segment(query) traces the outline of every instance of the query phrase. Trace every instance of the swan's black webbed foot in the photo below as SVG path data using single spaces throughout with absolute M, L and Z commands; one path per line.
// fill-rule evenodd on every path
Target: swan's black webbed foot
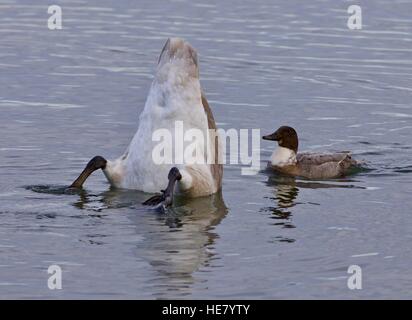
M 173 203 L 174 189 L 176 181 L 178 181 L 182 179 L 182 177 L 178 168 L 174 167 L 169 171 L 168 177 L 168 181 L 169 180 L 167 188 L 165 190 L 161 190 L 161 194 L 158 194 L 150 198 L 141 204 L 145 205 L 159 207 L 159 206 L 168 207 L 172 205 Z

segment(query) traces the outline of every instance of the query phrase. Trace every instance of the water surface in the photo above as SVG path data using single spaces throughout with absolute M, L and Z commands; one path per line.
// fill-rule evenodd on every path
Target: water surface
M 0 298 L 389 298 L 411 298 L 412 286 L 411 218 L 412 166 L 411 138 L 412 126 L 412 3 L 407 1 L 360 1 L 363 11 L 363 30 L 352 31 L 346 27 L 348 1 L 222 1 L 56 1 L 63 8 L 63 30 L 47 30 L 47 1 L 1 0 L 0 8 Z M 174 210 L 164 216 L 139 205 L 148 196 L 140 192 L 111 190 L 102 173 L 95 173 L 82 192 L 63 192 L 91 157 L 100 154 L 110 159 L 123 153 L 136 130 L 138 114 L 142 111 L 159 52 L 168 36 L 178 36 L 188 39 L 199 51 L 202 83 L 220 128 L 260 128 L 265 135 L 286 123 L 299 131 L 301 150 L 353 150 L 355 158 L 367 160 L 371 169 L 343 179 L 327 181 L 310 181 L 276 176 L 264 170 L 255 176 L 240 176 L 240 165 L 226 165 L 222 196 L 191 200 L 179 199 Z M 47 288 L 47 267 L 56 263 L 63 268 L 63 290 L 52 291 Z M 347 289 L 347 268 L 354 263 L 363 269 L 363 290 L 354 291 Z M 270 156 L 274 144 L 261 141 L 262 169 Z

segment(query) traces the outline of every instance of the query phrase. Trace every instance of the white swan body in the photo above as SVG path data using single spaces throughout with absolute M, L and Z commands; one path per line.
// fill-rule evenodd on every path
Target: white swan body
M 211 116 L 214 124 L 213 116 L 208 114 L 201 88 L 199 81 L 197 55 L 195 50 L 183 39 L 173 38 L 168 40 L 160 56 L 155 78 L 151 86 L 144 109 L 140 115 L 138 129 L 127 150 L 123 156 L 114 161 L 108 161 L 103 171 L 110 183 L 117 188 L 137 189 L 146 192 L 154 193 L 164 188 L 168 182 L 168 173 L 172 167 L 176 167 L 180 170 L 182 178 L 178 183 L 178 191 L 187 193 L 192 196 L 200 196 L 212 194 L 219 190 L 221 186 L 221 177 L 217 176 L 213 166 L 209 164 L 179 164 L 175 163 L 175 154 L 183 154 L 183 150 L 190 142 L 177 143 L 174 140 L 172 145 L 168 145 L 164 155 L 172 154 L 172 160 L 169 156 L 163 164 L 157 164 L 153 161 L 152 154 L 153 148 L 160 143 L 152 139 L 153 132 L 159 129 L 165 129 L 170 131 L 174 137 L 177 120 L 183 124 L 183 132 L 193 129 L 198 129 L 207 137 L 210 124 L 208 124 Z M 199 150 L 205 150 L 205 145 L 199 140 Z M 207 151 L 199 155 L 206 159 Z

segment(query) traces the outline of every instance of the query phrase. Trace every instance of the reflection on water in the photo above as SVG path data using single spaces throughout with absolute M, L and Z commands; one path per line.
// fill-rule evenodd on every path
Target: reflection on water
M 275 196 L 269 198 L 275 201 L 276 205 L 271 210 L 274 215 L 273 219 L 289 220 L 291 213 L 290 209 L 296 205 L 295 201 L 298 195 L 299 190 L 296 186 L 295 179 L 291 177 L 286 179 L 285 177 L 280 179 L 278 178 L 269 180 L 269 185 L 275 187 L 274 189 Z M 285 224 L 279 223 L 276 225 L 282 225 L 285 227 L 295 227 L 290 224 Z
M 143 237 L 143 241 L 135 248 L 135 254 L 149 263 L 157 274 L 152 276 L 151 285 L 155 298 L 166 298 L 172 295 L 177 297 L 189 295 L 194 281 L 192 274 L 203 267 L 207 267 L 215 255 L 213 248 L 218 237 L 214 230 L 226 215 L 228 210 L 223 200 L 221 193 L 206 197 L 191 199 L 177 198 L 173 207 L 164 212 L 153 210 L 149 211 L 140 204 L 147 198 L 147 194 L 131 190 L 121 190 L 112 188 L 107 191 L 97 194 L 92 194 L 84 190 L 78 194 L 79 198 L 74 204 L 75 208 L 96 212 L 103 212 L 107 209 L 133 208 L 134 213 L 127 215 L 135 226 L 137 235 Z M 106 237 L 100 233 L 95 235 L 87 235 L 87 241 L 91 244 L 103 244 L 106 242 L 97 240 Z
M 129 218 L 136 223 L 136 231 L 144 236 L 144 241 L 136 248 L 135 253 L 147 261 L 153 267 L 153 271 L 157 273 L 153 278 L 151 285 L 156 298 L 166 298 L 172 296 L 176 297 L 188 295 L 192 292 L 191 287 L 194 282 L 193 273 L 204 267 L 208 267 L 211 260 L 215 259 L 216 254 L 213 249 L 218 236 L 214 229 L 227 214 L 227 209 L 220 194 L 214 196 L 188 200 L 168 214 L 158 214 L 148 219 L 147 224 L 142 224 L 138 216 Z M 153 223 L 154 218 L 158 223 Z
M 273 188 L 274 196 L 272 197 L 266 197 L 273 201 L 275 205 L 261 209 L 261 211 L 271 213 L 271 218 L 277 221 L 272 224 L 276 226 L 280 226 L 283 228 L 296 228 L 291 222 L 292 216 L 292 208 L 297 204 L 295 200 L 296 200 L 298 196 L 299 190 L 296 186 L 294 177 L 276 176 L 278 177 L 270 177 L 267 184 Z M 294 242 L 295 239 L 284 237 L 279 236 L 275 237 L 276 241 L 283 242 Z
M 331 180 L 329 183 L 324 181 L 320 182 L 305 180 L 307 181 L 295 177 L 272 172 L 269 168 L 262 172 L 269 176 L 266 185 L 273 189 L 274 196 L 266 197 L 265 198 L 270 199 L 274 204 L 274 206 L 265 207 L 261 209 L 261 212 L 268 212 L 271 214 L 271 218 L 276 221 L 273 225 L 282 227 L 283 228 L 297 228 L 292 222 L 293 214 L 293 207 L 302 203 L 298 202 L 298 197 L 300 189 L 318 189 L 341 188 L 346 188 L 365 189 L 365 187 L 354 185 L 357 181 L 347 177 L 339 179 Z M 279 236 L 274 238 L 280 242 L 293 242 L 297 239 Z M 321 205 L 318 203 L 306 202 L 311 205 Z

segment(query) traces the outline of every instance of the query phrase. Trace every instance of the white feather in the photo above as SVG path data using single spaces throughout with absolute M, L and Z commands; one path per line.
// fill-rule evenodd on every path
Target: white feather
M 295 151 L 290 149 L 278 146 L 273 153 L 271 157 L 271 164 L 274 166 L 282 167 L 283 166 L 296 164 L 296 155 Z

